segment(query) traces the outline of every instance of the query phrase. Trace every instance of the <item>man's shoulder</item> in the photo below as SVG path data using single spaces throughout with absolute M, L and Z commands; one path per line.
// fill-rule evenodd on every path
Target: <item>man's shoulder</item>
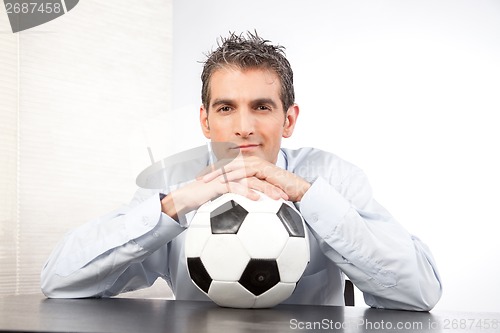
M 281 148 L 282 153 L 288 162 L 297 163 L 302 163 L 307 161 L 312 162 L 316 162 L 323 161 L 327 162 L 338 163 L 347 165 L 354 166 L 353 164 L 343 159 L 334 153 L 317 148 L 311 147 L 303 147 L 295 149 L 285 148 Z
M 304 147 L 296 149 L 282 148 L 281 149 L 287 164 L 287 169 L 306 178 L 316 177 L 320 175 L 325 176 L 334 174 L 346 176 L 351 173 L 360 170 L 358 167 L 335 154 L 324 150 L 312 147 Z

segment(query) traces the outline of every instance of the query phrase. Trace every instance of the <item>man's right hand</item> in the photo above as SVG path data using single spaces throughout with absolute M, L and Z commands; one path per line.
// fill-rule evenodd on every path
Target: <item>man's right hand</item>
M 264 181 L 255 177 L 251 177 L 238 180 L 239 181 L 222 182 L 218 179 L 206 182 L 201 179 L 198 179 L 170 193 L 162 199 L 162 211 L 177 221 L 179 215 L 187 213 L 198 208 L 205 203 L 221 195 L 229 192 L 238 194 L 253 200 L 259 200 L 260 196 L 255 190 L 262 192 L 274 199 L 282 198 L 286 200 L 287 196 L 282 190 Z

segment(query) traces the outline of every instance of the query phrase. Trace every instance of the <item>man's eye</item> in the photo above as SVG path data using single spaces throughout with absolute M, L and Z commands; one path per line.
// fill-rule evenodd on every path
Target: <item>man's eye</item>
M 263 105 L 259 106 L 256 108 L 261 111 L 266 111 L 271 109 L 267 106 Z
M 220 111 L 224 112 L 228 112 L 231 111 L 231 107 L 227 106 L 222 106 L 224 107 L 220 107 L 219 110 Z

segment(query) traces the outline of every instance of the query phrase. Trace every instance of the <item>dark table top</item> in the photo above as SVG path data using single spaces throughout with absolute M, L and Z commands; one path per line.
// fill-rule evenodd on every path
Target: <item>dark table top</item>
M 418 312 L 383 310 L 351 307 L 290 305 L 280 305 L 270 309 L 238 309 L 222 308 L 211 302 L 181 301 L 149 299 L 128 299 L 122 298 L 100 299 L 47 299 L 40 295 L 20 295 L 0 298 L 0 331 L 69 332 L 203 332 L 231 333 L 236 332 L 326 332 L 330 331 L 349 332 L 406 332 L 500 332 L 500 313 L 429 312 Z

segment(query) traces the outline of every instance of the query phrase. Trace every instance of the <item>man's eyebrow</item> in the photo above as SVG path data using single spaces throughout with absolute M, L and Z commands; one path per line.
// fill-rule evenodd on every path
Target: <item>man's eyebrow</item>
M 233 101 L 229 99 L 216 99 L 211 103 L 211 107 L 215 107 L 221 105 L 232 105 L 233 103 Z
M 259 98 L 254 100 L 253 100 L 249 103 L 253 106 L 264 105 L 269 105 L 274 108 L 278 107 L 276 103 L 273 99 L 269 98 Z M 230 99 L 226 99 L 222 98 L 220 99 L 216 99 L 211 103 L 211 107 L 214 108 L 221 105 L 233 105 L 234 101 Z
M 255 106 L 264 105 L 269 105 L 274 108 L 278 107 L 277 106 L 277 105 L 273 99 L 269 98 L 261 98 L 254 100 L 250 103 Z

